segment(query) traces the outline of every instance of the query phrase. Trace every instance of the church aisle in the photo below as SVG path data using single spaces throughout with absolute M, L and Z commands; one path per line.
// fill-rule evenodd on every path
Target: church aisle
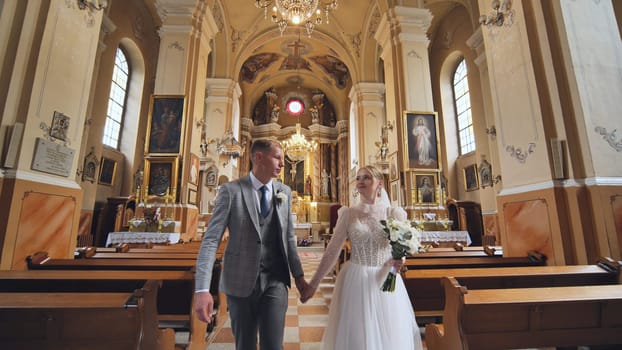
M 322 337 L 327 320 L 328 309 L 334 284 L 334 278 L 327 276 L 318 289 L 314 297 L 304 305 L 298 300 L 299 296 L 295 287 L 289 290 L 289 306 L 286 318 L 286 325 L 284 341 L 284 350 L 319 350 Z M 210 335 L 208 350 L 234 350 L 233 338 L 228 317 L 223 307 L 220 311 L 217 329 Z M 317 267 L 322 256 L 323 246 L 317 243 L 313 246 L 299 248 L 299 253 L 307 279 L 311 278 Z M 225 299 L 224 294 L 220 300 Z
M 289 306 L 286 318 L 286 325 L 283 350 L 319 350 L 322 338 L 327 321 L 328 309 L 332 296 L 334 285 L 334 277 L 330 275 L 323 280 L 314 296 L 304 305 L 298 300 L 299 296 L 295 287 L 289 290 Z M 226 297 L 221 294 L 222 305 L 218 317 L 216 329 L 209 337 L 207 350 L 235 350 L 230 324 L 226 310 Z M 307 280 L 313 276 L 321 259 L 323 251 L 323 245 L 317 243 L 310 247 L 299 247 L 299 253 Z M 187 344 L 187 333 L 182 333 L 177 334 L 177 344 Z M 554 348 L 542 348 L 540 349 L 522 349 L 525 350 L 554 350 Z

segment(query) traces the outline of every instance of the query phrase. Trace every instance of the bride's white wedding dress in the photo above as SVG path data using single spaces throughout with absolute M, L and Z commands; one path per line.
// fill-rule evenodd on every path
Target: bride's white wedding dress
M 423 350 L 419 329 L 416 322 L 414 312 L 401 277 L 398 275 L 394 292 L 382 292 L 381 287 L 390 269 L 391 248 L 379 221 L 389 216 L 402 220 L 406 218 L 406 213 L 399 207 L 393 208 L 380 204 L 358 204 L 350 208 L 344 207 L 339 210 L 337 223 L 333 235 L 316 273 L 310 283 L 313 287 L 317 287 L 320 281 L 334 265 L 346 239 L 350 239 L 351 249 L 351 257 L 338 274 L 332 298 L 322 346 L 322 350 L 414 350 Z

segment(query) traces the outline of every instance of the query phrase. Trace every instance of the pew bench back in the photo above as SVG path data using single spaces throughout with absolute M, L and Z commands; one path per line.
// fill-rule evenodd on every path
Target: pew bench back
M 442 284 L 442 277 L 454 277 L 458 282 L 472 290 L 477 289 L 490 289 L 513 288 L 568 286 L 619 284 L 620 270 L 612 270 L 600 264 L 595 265 L 550 266 L 503 267 L 479 268 L 412 270 L 404 271 L 403 278 L 408 294 L 416 314 L 423 316 L 441 316 L 445 301 L 445 290 Z
M 148 280 L 140 289 L 115 292 L 92 291 L 87 293 L 77 292 L 0 292 L 0 348 L 7 349 L 126 349 L 131 350 L 142 349 L 173 350 L 175 346 L 174 332 L 170 329 L 161 330 L 158 328 L 156 302 L 159 280 Z
M 426 342 L 429 350 L 489 350 L 542 347 L 555 347 L 589 345 L 622 345 L 622 285 L 580 286 L 472 290 L 460 284 L 454 277 L 444 277 L 443 283 L 447 300 L 444 312 L 444 324 L 442 328 L 435 324 L 427 324 L 426 329 Z

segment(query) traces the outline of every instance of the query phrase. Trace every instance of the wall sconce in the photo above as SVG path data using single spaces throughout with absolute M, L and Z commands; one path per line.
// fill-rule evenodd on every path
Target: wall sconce
M 243 155 L 245 149 L 246 141 L 240 144 L 235 138 L 232 131 L 228 130 L 225 134 L 223 138 L 215 138 L 203 139 L 200 146 L 202 154 L 205 156 L 207 155 L 207 150 L 208 146 L 214 143 L 216 144 L 216 152 L 218 155 L 227 156 L 233 159 L 237 158 Z
M 202 119 L 195 121 L 195 124 L 198 130 L 199 128 L 202 129 L 203 129 L 204 125 L 205 125 L 205 121 Z
M 479 20 L 480 25 L 495 26 L 503 26 L 504 24 L 507 26 L 511 26 L 513 22 L 514 11 L 511 8 L 512 4 L 512 0 L 493 0 L 491 5 L 493 10 L 490 15 L 480 15 Z
M 92 11 L 92 10 L 96 10 L 98 11 L 103 9 L 107 7 L 109 1 L 105 0 L 77 0 L 78 6 L 81 10 L 88 9 Z
M 492 137 L 496 137 L 496 129 L 494 125 L 493 124 L 490 128 L 486 128 L 485 130 L 486 134 L 490 135 Z
M 502 179 L 501 175 L 497 175 L 495 176 L 494 176 L 493 180 L 493 184 L 499 184 L 497 183 L 501 182 Z

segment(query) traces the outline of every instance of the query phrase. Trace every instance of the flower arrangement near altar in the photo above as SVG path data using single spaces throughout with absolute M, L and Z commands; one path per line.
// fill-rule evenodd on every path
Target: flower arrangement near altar
M 160 215 L 160 207 L 156 207 L 158 208 L 146 208 L 144 212 L 144 220 L 148 227 L 151 226 L 157 226 L 159 225 Z
M 420 241 L 421 231 L 413 226 L 411 222 L 407 220 L 402 221 L 391 218 L 387 220 L 381 220 L 380 222 L 386 235 L 390 242 L 392 259 L 402 259 L 409 255 L 413 255 L 419 253 L 427 251 L 430 246 L 422 246 Z M 390 271 L 381 288 L 382 291 L 389 292 L 393 292 L 395 289 L 396 277 L 397 272 L 393 266 L 392 266 Z

